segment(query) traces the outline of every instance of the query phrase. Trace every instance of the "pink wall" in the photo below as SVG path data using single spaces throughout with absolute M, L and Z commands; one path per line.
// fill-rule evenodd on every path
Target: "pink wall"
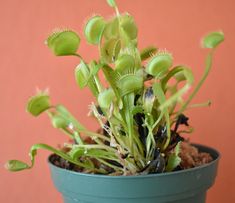
M 9 0 L 0 2 L 0 23 L 1 27 L 0 36 L 0 105 L 1 109 L 0 120 L 1 131 L 0 166 L 2 166 L 7 159 L 17 158 L 29 161 L 28 150 L 33 143 L 44 142 L 55 146 L 59 143 L 63 143 L 67 138 L 51 127 L 48 118 L 44 115 L 38 119 L 33 118 L 25 112 L 25 104 L 29 96 L 35 93 L 35 87 L 45 88 L 49 87 L 54 102 L 65 104 L 80 120 L 90 128 L 95 130 L 97 126 L 92 123 L 86 116 L 87 111 L 87 104 L 93 99 L 87 90 L 81 91 L 77 88 L 73 76 L 73 71 L 78 62 L 77 58 L 60 58 L 54 57 L 43 43 L 45 38 L 54 27 L 70 27 L 82 34 L 82 28 L 85 19 L 95 12 L 107 16 L 112 15 L 113 11 L 106 5 L 105 0 L 71 0 L 67 1 L 57 0 Z M 234 173 L 235 169 L 234 154 L 235 131 L 234 118 L 234 106 L 235 102 L 234 87 L 234 47 L 235 43 L 234 10 L 235 4 L 233 0 L 161 0 L 117 0 L 121 11 L 127 11 L 134 16 L 139 27 L 140 48 L 154 43 L 161 48 L 166 48 L 173 53 L 176 63 L 184 63 L 192 67 L 197 80 L 202 73 L 204 65 L 205 51 L 200 48 L 199 43 L 201 36 L 210 31 L 222 29 L 226 37 L 225 43 L 219 47 L 215 55 L 214 66 L 210 75 L 194 102 L 202 102 L 210 98 L 213 102 L 211 108 L 203 108 L 190 111 L 191 123 L 196 129 L 192 136 L 192 141 L 209 145 L 218 149 L 222 154 L 217 181 L 213 188 L 209 191 L 207 203 L 235 202 L 235 195 L 234 191 L 235 183 Z M 11 203 L 15 202 L 22 203 L 41 203 L 62 202 L 61 198 L 52 185 L 46 159 L 48 152 L 40 151 L 34 169 L 18 173 L 10 173 L 0 167 L 0 202 Z M 96 47 L 88 46 L 82 37 L 80 52 L 87 60 L 97 56 Z

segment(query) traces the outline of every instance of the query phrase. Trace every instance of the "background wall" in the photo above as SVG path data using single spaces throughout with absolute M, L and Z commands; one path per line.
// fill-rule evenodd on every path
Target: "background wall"
M 87 90 L 82 91 L 76 86 L 73 75 L 74 68 L 78 63 L 78 59 L 71 57 L 60 58 L 53 56 L 43 42 L 52 29 L 56 27 L 69 27 L 79 32 L 82 37 L 80 52 L 88 60 L 97 56 L 97 48 L 86 44 L 82 35 L 82 28 L 85 20 L 94 13 L 101 14 L 108 17 L 114 13 L 104 0 L 11 0 L 0 2 L 0 23 L 1 27 L 0 36 L 0 129 L 0 202 L 11 203 L 15 202 L 22 203 L 61 203 L 61 198 L 52 185 L 46 159 L 49 152 L 39 151 L 34 169 L 18 173 L 9 173 L 2 167 L 5 161 L 12 158 L 16 158 L 29 161 L 28 152 L 31 145 L 35 143 L 44 142 L 54 146 L 67 140 L 61 133 L 51 127 L 48 118 L 44 115 L 37 119 L 33 118 L 25 112 L 25 105 L 29 96 L 34 94 L 36 87 L 43 89 L 49 87 L 54 103 L 62 103 L 77 116 L 79 120 L 91 129 L 95 130 L 98 126 L 86 116 L 88 103 L 93 99 Z M 117 0 L 121 11 L 127 11 L 134 16 L 139 27 L 139 47 L 142 48 L 150 44 L 155 44 L 162 49 L 166 48 L 173 53 L 175 64 L 182 63 L 191 66 L 198 80 L 203 71 L 206 50 L 202 50 L 199 43 L 202 36 L 209 31 L 223 29 L 227 40 L 216 51 L 212 72 L 194 102 L 202 102 L 212 99 L 212 107 L 196 109 L 189 112 L 191 125 L 196 129 L 191 138 L 192 142 L 198 142 L 212 146 L 218 149 L 222 154 L 217 181 L 213 188 L 208 193 L 208 203 L 235 202 L 234 188 L 235 184 L 234 173 L 235 169 L 234 154 L 235 129 L 234 120 L 234 106 L 235 102 L 234 89 L 234 76 L 235 72 L 234 65 L 234 30 L 234 8 L 235 4 L 233 0 L 163 0 Z

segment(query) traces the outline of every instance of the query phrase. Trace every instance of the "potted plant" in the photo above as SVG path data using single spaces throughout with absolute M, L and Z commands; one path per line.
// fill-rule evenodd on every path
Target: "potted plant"
M 100 59 L 87 62 L 77 52 L 79 47 L 80 39 L 77 33 L 68 29 L 56 30 L 46 39 L 46 44 L 56 56 L 77 56 L 81 63 L 75 68 L 75 79 L 80 88 L 88 87 L 93 94 L 96 101 L 90 105 L 90 115 L 95 117 L 100 125 L 100 129 L 95 132 L 91 132 L 83 125 L 62 105 L 51 104 L 49 94 L 45 91 L 41 91 L 29 99 L 26 110 L 35 117 L 44 112 L 48 114 L 53 126 L 64 132 L 70 139 L 62 148 L 57 149 L 45 144 L 36 144 L 31 147 L 30 154 L 31 161 L 30 165 L 18 160 L 11 160 L 6 163 L 6 168 L 11 171 L 17 171 L 33 168 L 36 154 L 38 149 L 46 149 L 53 153 L 48 159 L 54 184 L 63 195 L 64 201 L 68 203 L 79 202 L 114 203 L 125 202 L 129 203 L 144 202 L 205 203 L 206 190 L 214 183 L 219 157 L 219 153 L 214 149 L 200 145 L 193 145 L 183 138 L 182 134 L 192 132 L 192 128 L 189 124 L 185 111 L 192 107 L 209 105 L 209 103 L 192 105 L 189 104 L 204 82 L 211 68 L 213 54 L 217 46 L 224 40 L 223 32 L 213 32 L 205 36 L 202 41 L 203 47 L 210 49 L 206 60 L 205 71 L 199 82 L 186 98 L 182 96 L 188 92 L 194 81 L 193 73 L 190 68 L 184 65 L 173 66 L 173 57 L 168 51 L 160 50 L 154 46 L 150 46 L 140 51 L 137 47 L 137 27 L 132 16 L 127 13 L 120 13 L 114 0 L 107 0 L 108 4 L 115 9 L 116 15 L 108 20 L 98 15 L 92 16 L 85 25 L 84 32 L 86 39 L 90 44 L 97 45 L 100 53 Z M 105 82 L 100 80 L 100 74 L 104 74 Z

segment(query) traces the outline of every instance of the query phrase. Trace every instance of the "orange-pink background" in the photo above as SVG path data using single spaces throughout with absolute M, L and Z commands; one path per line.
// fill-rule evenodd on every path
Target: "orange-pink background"
M 69 27 L 79 32 L 82 37 L 82 41 L 79 51 L 87 60 L 98 56 L 96 47 L 87 45 L 82 34 L 82 29 L 85 19 L 95 13 L 101 14 L 107 17 L 111 16 L 113 11 L 104 0 L 9 0 L 0 2 L 0 108 L 0 135 L 1 139 L 0 154 L 0 202 L 11 203 L 17 202 L 22 203 L 59 203 L 63 201 L 52 185 L 46 159 L 49 153 L 41 150 L 38 154 L 36 164 L 33 170 L 26 171 L 19 173 L 10 173 L 4 170 L 3 165 L 6 160 L 16 158 L 29 161 L 28 152 L 31 145 L 35 143 L 44 142 L 54 146 L 68 139 L 51 126 L 48 118 L 44 115 L 36 119 L 25 112 L 25 105 L 29 96 L 35 93 L 36 86 L 42 89 L 49 87 L 54 102 L 66 105 L 77 117 L 83 123 L 91 129 L 95 130 L 98 126 L 86 116 L 88 110 L 87 106 L 93 99 L 87 90 L 79 90 L 74 81 L 73 71 L 78 62 L 78 58 L 68 57 L 62 58 L 54 57 L 44 44 L 44 40 L 54 27 Z M 208 193 L 208 203 L 235 202 L 235 180 L 234 176 L 235 168 L 234 156 L 235 138 L 234 110 L 235 106 L 234 86 L 235 78 L 234 47 L 235 43 L 234 10 L 235 4 L 233 0 L 117 0 L 121 11 L 127 11 L 134 16 L 139 27 L 139 47 L 142 48 L 147 45 L 154 44 L 163 49 L 165 48 L 173 53 L 175 64 L 184 63 L 191 66 L 198 80 L 203 71 L 206 51 L 200 48 L 199 43 L 202 35 L 210 31 L 223 29 L 227 40 L 220 46 L 216 52 L 211 74 L 193 103 L 212 100 L 212 107 L 196 109 L 189 112 L 191 125 L 196 129 L 192 136 L 191 140 L 212 146 L 218 149 L 222 155 L 217 180 L 214 186 Z

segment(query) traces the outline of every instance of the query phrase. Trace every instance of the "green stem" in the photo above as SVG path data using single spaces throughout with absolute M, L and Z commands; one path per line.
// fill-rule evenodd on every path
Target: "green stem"
M 99 93 L 103 91 L 103 86 L 102 86 L 100 81 L 98 75 L 94 75 L 94 80 L 95 82 Z
M 100 134 L 85 130 L 81 130 L 80 132 L 81 132 L 88 135 L 89 136 L 93 139 L 97 138 L 96 137 L 104 140 L 110 142 L 110 138 Z
M 83 60 L 82 56 L 76 53 L 73 55 L 78 57 L 82 60 Z
M 206 79 L 211 69 L 212 63 L 212 58 L 214 49 L 212 49 L 209 53 L 206 59 L 206 67 L 203 75 L 201 79 L 196 87 L 187 100 L 183 105 L 179 111 L 178 112 L 176 116 L 178 116 L 186 109 L 188 105 L 199 90 Z
M 108 151 L 116 153 L 116 149 L 113 148 L 106 145 L 89 144 L 80 145 L 76 145 L 72 144 L 71 147 L 75 147 L 89 149 L 104 149 Z M 69 144 L 66 146 L 70 146 Z
M 210 100 L 208 101 L 203 103 L 193 104 L 189 106 L 187 106 L 189 107 L 184 110 L 186 110 L 190 108 L 202 107 L 206 107 L 211 105 L 211 101 Z
M 34 165 L 35 159 L 35 155 L 37 154 L 37 150 L 40 149 L 44 149 L 52 152 L 66 160 L 68 160 L 68 161 L 77 165 L 84 168 L 92 169 L 94 168 L 92 168 L 87 165 L 80 162 L 76 160 L 74 160 L 69 156 L 63 152 L 52 147 L 48 145 L 44 144 L 36 144 L 32 146 L 30 152 L 31 161 L 31 165 L 30 167 L 31 169 Z
M 102 159 L 97 158 L 98 161 L 107 166 L 114 169 L 116 171 L 122 171 L 122 168 L 115 166 L 112 164 L 111 164 L 108 162 Z
M 72 139 L 75 139 L 74 135 L 67 130 L 68 129 L 61 128 L 60 130 L 67 135 Z
M 118 7 L 116 5 L 115 10 L 116 14 L 118 18 L 120 17 L 120 13 Z
M 128 131 L 128 135 L 130 147 L 131 154 L 136 158 L 139 155 L 143 156 L 143 148 L 139 138 L 136 134 L 134 130 L 133 121 L 134 123 L 133 116 L 131 110 L 134 104 L 134 93 L 130 93 L 126 95 L 125 95 L 123 99 L 124 104 L 124 108 L 125 120 L 127 125 Z M 134 147 L 135 143 L 138 147 L 136 147 L 140 150 L 136 151 Z

